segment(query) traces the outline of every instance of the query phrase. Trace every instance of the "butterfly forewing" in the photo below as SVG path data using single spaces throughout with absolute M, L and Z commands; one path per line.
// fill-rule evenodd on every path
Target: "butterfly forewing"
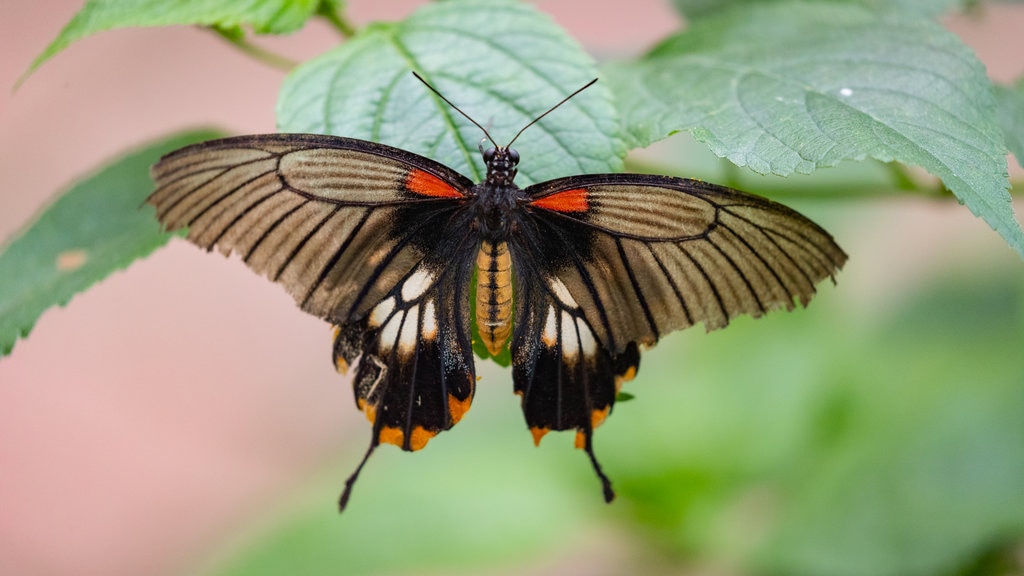
M 571 177 L 534 185 L 525 190 L 542 244 L 533 252 L 554 254 L 546 260 L 549 274 L 558 275 L 585 311 L 601 343 L 620 353 L 631 342 L 653 344 L 661 335 L 702 322 L 708 330 L 724 327 L 732 318 L 744 314 L 757 316 L 776 308 L 792 309 L 797 301 L 805 305 L 815 293 L 815 283 L 836 273 L 847 258 L 829 234 L 805 217 L 775 202 L 705 182 L 660 176 L 615 174 Z M 574 253 L 557 247 L 568 244 L 585 248 Z
M 249 266 L 285 286 L 305 311 L 340 324 L 360 317 L 436 247 L 438 230 L 463 205 L 472 182 L 449 168 L 413 154 L 364 141 L 326 136 L 282 134 L 231 138 L 190 146 L 166 157 L 152 169 L 158 188 L 147 201 L 156 207 L 158 217 L 169 230 L 188 226 L 188 239 L 205 248 L 240 254 Z

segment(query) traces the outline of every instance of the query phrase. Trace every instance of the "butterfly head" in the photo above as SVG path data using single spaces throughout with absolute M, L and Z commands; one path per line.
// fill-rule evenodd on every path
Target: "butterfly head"
M 513 185 L 513 181 L 517 173 L 516 167 L 519 162 L 519 154 L 516 150 L 509 147 L 494 146 L 482 151 L 483 159 L 487 168 L 486 184 L 505 187 Z
M 517 172 L 516 167 L 519 161 L 519 153 L 510 147 L 525 130 L 578 94 L 596 82 L 596 78 L 587 83 L 538 116 L 522 127 L 516 135 L 504 146 L 497 145 L 484 126 L 479 123 L 450 101 L 417 73 L 413 70 L 412 74 L 430 90 L 446 103 L 480 129 L 485 136 L 484 140 L 489 141 L 493 146 L 485 150 L 481 141 L 480 148 L 487 169 L 486 184 L 494 186 L 507 187 L 513 186 L 513 180 Z

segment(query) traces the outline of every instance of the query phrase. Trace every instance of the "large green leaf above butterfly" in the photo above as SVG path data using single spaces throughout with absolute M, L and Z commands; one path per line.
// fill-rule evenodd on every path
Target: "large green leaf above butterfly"
M 939 24 L 914 16 L 897 5 L 871 10 L 850 2 L 739 2 L 737 6 L 712 10 L 685 30 L 665 40 L 642 58 L 608 65 L 603 70 L 617 97 L 630 145 L 642 146 L 686 129 L 720 156 L 761 173 L 788 175 L 867 158 L 921 166 L 937 177 L 975 214 L 982 218 L 1024 257 L 1024 233 L 1015 219 L 1009 195 L 1006 158 L 1007 148 L 998 122 L 991 87 L 983 66 L 964 43 Z
M 591 58 L 579 44 L 545 14 L 523 3 L 506 1 L 462 0 L 425 5 L 401 22 L 373 24 L 339 47 L 300 66 L 284 82 L 277 107 L 278 131 L 342 135 L 391 145 L 437 160 L 479 182 L 485 171 L 477 149 L 482 136 L 477 128 L 458 119 L 452 110 L 426 91 L 408 72 L 415 69 L 451 100 L 481 121 L 501 144 L 532 119 L 536 111 L 552 105 L 574 89 L 601 75 Z M 608 84 L 601 81 L 560 107 L 558 112 L 522 135 L 516 147 L 532 159 L 519 169 L 520 185 L 573 174 L 622 171 L 626 148 L 620 135 L 621 126 Z

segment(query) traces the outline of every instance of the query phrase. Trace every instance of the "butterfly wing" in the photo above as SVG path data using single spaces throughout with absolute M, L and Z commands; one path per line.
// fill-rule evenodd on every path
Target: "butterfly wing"
M 614 174 L 569 177 L 535 185 L 524 190 L 526 212 L 513 243 L 513 262 L 519 275 L 516 287 L 517 311 L 513 340 L 515 389 L 522 394 L 525 418 L 536 436 L 548 429 L 577 429 L 577 446 L 586 449 L 610 498 L 610 485 L 597 464 L 591 447 L 593 430 L 611 410 L 619 384 L 637 373 L 640 345 L 652 345 L 669 332 L 702 322 L 708 330 L 724 327 L 732 318 L 744 314 L 757 316 L 776 308 L 792 309 L 797 301 L 805 305 L 815 293 L 815 284 L 839 270 L 847 258 L 828 233 L 797 212 L 769 200 L 700 181 L 658 176 Z
M 188 228 L 188 240 L 206 249 L 239 254 L 249 267 L 283 285 L 303 310 L 338 325 L 333 355 L 340 371 L 353 365 L 356 402 L 374 424 L 370 453 L 381 442 L 396 444 L 407 450 L 419 449 L 436 433 L 451 427 L 470 406 L 475 381 L 468 318 L 468 287 L 476 245 L 465 208 L 472 182 L 447 167 L 409 152 L 364 141 L 321 135 L 273 134 L 222 139 L 191 146 L 164 157 L 151 171 L 158 187 L 148 200 L 167 229 Z
M 582 307 L 574 299 L 542 257 L 538 246 L 525 250 L 522 242 L 517 242 L 511 251 L 515 273 L 514 297 L 516 313 L 511 344 L 514 388 L 520 397 L 526 421 L 537 445 L 549 430 L 577 429 L 576 446 L 586 451 L 597 474 L 602 482 L 606 502 L 615 498 L 610 482 L 595 458 L 592 446 L 592 432 L 609 414 L 621 382 L 632 377 L 639 363 L 639 352 L 635 343 L 615 354 L 598 341 Z
M 828 233 L 799 213 L 769 200 L 706 182 L 661 176 L 614 174 L 571 177 L 534 185 L 525 190 L 538 237 L 546 239 L 537 249 L 549 255 L 547 273 L 559 278 L 586 312 L 599 341 L 616 353 L 633 342 L 651 345 L 667 333 L 702 322 L 709 331 L 726 326 L 732 318 L 745 314 L 757 317 L 775 308 L 793 309 L 796 301 L 805 306 L 814 295 L 816 283 L 835 274 L 848 258 Z M 566 250 L 566 246 L 580 247 L 575 251 Z
M 230 138 L 193 145 L 165 156 L 151 171 L 158 188 L 146 201 L 156 207 L 158 217 L 167 229 L 189 228 L 188 239 L 202 248 L 240 254 L 249 267 L 283 285 L 305 311 L 340 325 L 365 315 L 440 242 L 439 222 L 445 222 L 461 206 L 472 183 L 460 174 L 440 164 L 405 151 L 360 140 L 318 135 L 273 134 Z
M 365 462 L 380 443 L 391 443 L 405 450 L 420 450 L 434 435 L 455 425 L 470 407 L 475 387 L 475 376 L 470 335 L 469 289 L 477 239 L 469 234 L 447 238 L 362 319 L 339 327 L 335 335 L 334 352 L 336 366 L 342 373 L 353 363 L 356 403 L 373 425 L 371 444 L 359 466 L 347 481 L 339 503 L 341 510 L 345 508 L 353 485 Z M 454 222 L 455 229 L 470 230 L 466 222 Z

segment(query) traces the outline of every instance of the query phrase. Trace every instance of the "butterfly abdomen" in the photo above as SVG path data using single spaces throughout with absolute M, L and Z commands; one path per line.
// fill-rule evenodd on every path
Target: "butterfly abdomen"
M 479 334 L 488 351 L 493 355 L 498 355 L 503 348 L 511 332 L 512 301 L 511 262 L 507 244 L 503 242 L 492 243 L 485 240 L 481 242 L 477 259 L 476 316 Z

